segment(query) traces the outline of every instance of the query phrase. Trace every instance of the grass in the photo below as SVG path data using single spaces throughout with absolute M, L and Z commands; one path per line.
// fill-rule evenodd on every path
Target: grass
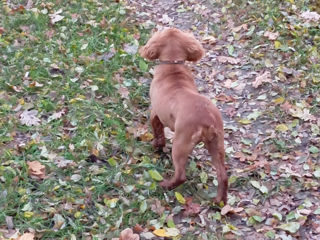
M 145 39 L 147 33 L 128 21 L 125 8 L 121 4 L 114 2 L 80 2 L 76 1 L 58 4 L 53 1 L 47 3 L 35 5 L 36 12 L 24 9 L 19 12 L 11 11 L 0 16 L 4 31 L 0 37 L 1 59 L 0 87 L 1 91 L 1 131 L 0 204 L 0 229 L 6 229 L 6 218 L 12 217 L 15 229 L 22 233 L 33 228 L 41 239 L 63 239 L 72 236 L 82 237 L 102 234 L 107 238 L 119 236 L 120 226 L 133 226 L 156 216 L 150 211 L 138 212 L 141 200 L 145 199 L 152 195 L 159 197 L 157 191 L 148 187 L 153 181 L 141 167 L 132 168 L 126 165 L 130 157 L 139 160 L 149 145 L 136 140 L 125 129 L 145 116 L 136 117 L 134 109 L 145 112 L 147 87 L 137 80 L 143 73 L 139 66 L 143 60 L 135 54 L 128 54 L 123 50 L 125 44 L 131 45 L 138 44 L 134 34 L 139 34 L 140 41 Z M 40 181 L 30 178 L 26 162 L 37 160 L 46 166 L 46 178 Z M 36 109 L 41 122 L 40 126 L 24 126 L 19 120 L 19 114 L 26 109 Z M 51 24 L 49 15 L 61 9 L 64 17 L 61 21 Z M 88 157 L 93 154 L 110 162 L 89 162 Z M 118 90 L 122 87 L 129 89 L 130 95 L 126 98 L 121 98 Z M 65 167 L 58 167 L 56 162 L 60 160 L 69 160 L 72 164 Z M 59 118 L 49 121 L 51 115 L 61 110 L 65 113 Z M 154 168 L 157 164 L 150 162 L 148 168 Z M 138 185 L 136 175 L 140 175 Z

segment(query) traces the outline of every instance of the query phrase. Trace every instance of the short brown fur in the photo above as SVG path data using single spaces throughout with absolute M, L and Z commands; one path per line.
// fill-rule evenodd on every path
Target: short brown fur
M 218 109 L 214 106 L 210 100 L 198 93 L 191 71 L 184 64 L 168 64 L 167 61 L 197 61 L 201 59 L 204 54 L 204 50 L 201 45 L 191 33 L 186 33 L 174 28 L 170 28 L 160 32 L 156 32 L 147 43 L 139 51 L 142 57 L 151 60 L 158 59 L 161 61 L 166 61 L 166 64 L 160 64 L 156 66 L 153 80 L 151 84 L 150 93 L 152 109 L 151 112 L 151 125 L 153 129 L 155 138 L 153 144 L 157 148 L 165 147 L 164 127 L 168 127 L 175 132 L 172 150 L 172 157 L 175 170 L 174 176 L 170 179 L 163 180 L 160 184 L 163 188 L 172 189 L 186 181 L 186 177 L 185 168 L 188 160 L 188 156 L 192 151 L 195 145 L 202 141 L 205 145 L 212 157 L 212 163 L 215 167 L 217 172 L 218 186 L 218 192 L 215 201 L 218 202 L 222 201 L 226 204 L 227 200 L 228 179 L 224 163 L 225 159 L 224 142 L 224 134 L 222 118 Z

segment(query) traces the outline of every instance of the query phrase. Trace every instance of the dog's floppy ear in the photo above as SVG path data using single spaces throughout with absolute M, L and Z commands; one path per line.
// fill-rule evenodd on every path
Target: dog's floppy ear
M 147 59 L 149 60 L 153 60 L 158 58 L 159 56 L 159 51 L 158 47 L 153 44 L 148 44 L 146 45 L 141 48 L 140 48 L 139 52 L 142 57 Z
M 155 32 L 151 38 L 149 40 L 146 45 L 141 48 L 140 48 L 139 52 L 142 57 L 147 59 L 149 60 L 153 60 L 158 58 L 160 54 L 160 46 L 158 42 L 160 37 L 160 32 L 158 31 L 159 32 Z
M 185 43 L 187 55 L 187 61 L 191 61 L 195 62 L 199 60 L 203 57 L 204 53 L 204 50 L 202 46 L 199 41 L 196 40 L 192 33 L 188 33 L 187 38 L 186 45 Z

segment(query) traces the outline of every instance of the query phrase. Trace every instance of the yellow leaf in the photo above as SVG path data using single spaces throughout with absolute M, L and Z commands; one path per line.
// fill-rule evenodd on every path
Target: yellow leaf
M 288 129 L 288 127 L 284 124 L 280 124 L 276 126 L 276 130 L 282 132 L 286 132 Z
M 19 98 L 19 103 L 20 105 L 24 105 L 25 103 L 24 99 L 22 97 L 20 100 Z
M 81 218 L 82 214 L 81 212 L 77 211 L 74 215 L 74 217 L 78 219 L 79 218 Z
M 116 207 L 117 201 L 118 203 L 119 198 L 113 198 L 111 199 L 104 199 L 104 203 L 109 207 L 112 208 Z
M 141 141 L 145 142 L 149 142 L 150 141 L 154 138 L 153 134 L 146 132 L 148 133 L 143 134 L 140 136 L 141 140 Z
M 175 192 L 175 196 L 178 201 L 182 204 L 185 204 L 186 202 L 185 197 L 184 199 L 183 195 L 178 192 Z
M 245 125 L 248 124 L 249 124 L 252 122 L 248 119 L 240 119 L 238 122 Z
M 282 97 L 280 97 L 275 99 L 272 101 L 276 104 L 281 104 L 286 100 Z
M 320 79 L 315 77 L 312 78 L 313 83 L 317 84 L 318 83 L 320 82 Z
M 157 229 L 153 231 L 153 235 L 154 234 L 160 237 L 170 237 L 166 232 L 166 230 L 164 229 Z
M 281 42 L 277 41 L 275 41 L 274 44 L 275 48 L 278 49 L 281 47 Z
M 95 78 L 95 80 L 97 80 L 101 82 L 105 81 L 105 78 Z
M 92 154 L 96 156 L 99 156 L 99 150 L 98 150 L 94 148 L 93 150 L 92 148 Z
M 33 212 L 27 211 L 25 212 L 23 213 L 25 214 L 23 214 L 25 218 L 30 218 L 35 214 Z

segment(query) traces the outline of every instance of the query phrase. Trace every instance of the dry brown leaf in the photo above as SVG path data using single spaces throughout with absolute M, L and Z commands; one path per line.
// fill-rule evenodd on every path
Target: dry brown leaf
M 278 38 L 279 34 L 279 32 L 274 32 L 276 33 L 267 31 L 264 33 L 265 38 L 266 37 L 270 40 L 276 40 Z
M 211 36 L 207 35 L 209 36 L 204 36 L 202 40 L 203 42 L 209 44 L 214 45 L 217 41 L 217 39 L 215 37 Z
M 185 215 L 183 216 L 196 216 L 201 210 L 201 208 L 200 204 L 196 203 L 194 203 L 193 204 L 192 199 L 191 197 L 187 197 L 186 200 L 185 210 L 183 214 Z
M 34 238 L 34 233 L 24 233 L 24 234 L 20 236 L 17 240 L 33 240 Z
M 38 179 L 44 179 L 45 177 L 45 166 L 43 165 L 38 161 L 28 161 L 27 163 L 29 167 L 28 172 L 31 177 Z
M 237 27 L 235 27 L 231 30 L 236 33 L 237 32 L 238 32 L 242 29 L 247 30 L 248 28 L 247 24 L 243 24 Z
M 142 226 L 138 224 L 136 224 L 134 228 L 133 227 L 134 232 L 139 233 L 143 232 L 143 230 L 144 230 Z
M 129 99 L 129 90 L 125 87 L 120 87 L 118 91 L 122 98 L 125 99 Z
M 255 88 L 257 88 L 264 83 L 269 82 L 269 84 L 272 80 L 271 77 L 271 73 L 268 71 L 265 72 L 261 75 L 256 77 L 254 84 L 253 82 L 252 85 Z
M 128 228 L 124 230 L 120 233 L 120 237 L 119 240 L 139 240 L 140 238 L 138 234 L 134 234 L 132 230 L 129 228 Z
M 218 56 L 217 59 L 220 63 L 225 63 L 236 64 L 240 63 L 241 60 L 237 58 L 230 57 L 224 56 Z
M 227 102 L 234 102 L 236 101 L 234 97 L 226 95 L 222 93 L 218 95 L 217 94 L 216 98 L 218 101 Z
M 165 209 L 161 204 L 161 202 L 157 199 L 155 199 L 155 204 L 154 202 L 151 206 L 151 210 L 156 213 L 160 215 L 161 216 L 165 210 Z
M 137 124 L 139 125 L 137 126 L 127 127 L 127 129 L 128 133 L 133 134 L 135 138 L 138 138 L 147 133 L 148 133 L 148 125 Z
M 221 215 L 226 215 L 228 213 L 233 211 L 233 207 L 231 207 L 231 206 L 227 204 L 227 205 L 224 206 L 221 210 Z
M 234 159 L 235 158 L 239 159 L 240 162 L 242 162 L 246 161 L 246 155 L 244 153 L 240 152 L 236 152 L 234 155 Z

